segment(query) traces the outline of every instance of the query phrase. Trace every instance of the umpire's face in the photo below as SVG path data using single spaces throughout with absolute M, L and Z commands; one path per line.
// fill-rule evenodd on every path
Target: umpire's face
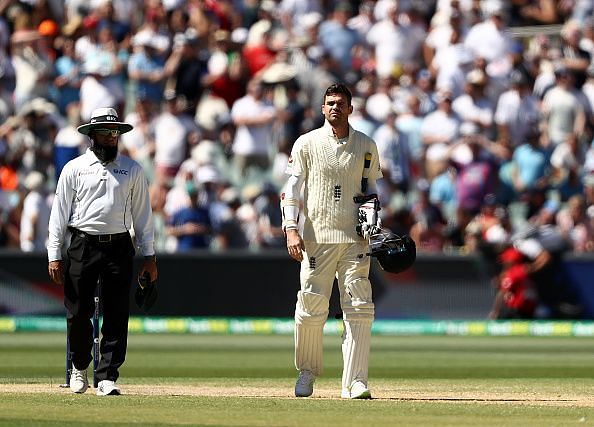
M 116 158 L 118 150 L 118 139 L 121 132 L 116 125 L 106 124 L 91 130 L 90 136 L 93 141 L 91 149 L 102 162 L 112 161 Z
M 348 116 L 352 113 L 353 109 L 352 105 L 349 104 L 348 99 L 344 94 L 336 93 L 338 94 L 332 94 L 326 95 L 322 109 L 325 119 L 334 127 L 338 127 L 348 125 Z

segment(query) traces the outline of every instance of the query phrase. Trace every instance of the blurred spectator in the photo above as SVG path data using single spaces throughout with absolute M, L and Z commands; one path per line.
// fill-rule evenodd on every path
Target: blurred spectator
M 259 243 L 259 247 L 264 248 L 282 248 L 286 247 L 286 241 L 282 227 L 282 217 L 280 207 L 280 198 L 277 188 L 273 185 L 267 182 L 262 185 L 260 195 L 254 200 L 254 207 L 258 216 L 258 231 L 257 236 Z
M 560 3 L 553 0 L 539 0 L 531 2 L 521 2 L 519 6 L 517 6 L 519 16 L 528 24 L 553 24 L 559 22 L 560 16 L 557 3 Z
M 278 118 L 280 129 L 279 146 L 292 145 L 302 132 L 302 125 L 305 115 L 305 108 L 299 97 L 300 89 L 299 85 L 294 78 L 282 85 L 285 91 L 286 103 L 283 107 L 279 109 L 277 118 Z
M 510 226 L 506 212 L 504 208 L 498 204 L 495 193 L 487 193 L 483 200 L 479 212 L 475 214 L 465 228 L 465 248 L 471 252 L 478 251 L 492 258 L 493 254 L 498 253 L 498 249 L 504 246 L 509 240 L 511 232 Z
M 225 100 L 230 109 L 234 102 L 244 94 L 245 88 L 245 84 L 244 80 L 248 72 L 242 55 L 239 50 L 242 46 L 234 46 L 231 42 L 229 33 L 223 30 L 217 30 L 212 36 L 214 45 L 212 46 L 209 57 L 207 61 L 207 71 L 202 80 L 202 83 L 205 88 L 209 88 L 212 94 Z
M 526 192 L 535 189 L 544 189 L 548 184 L 549 156 L 548 152 L 544 146 L 545 140 L 542 136 L 534 123 L 529 125 L 529 129 L 526 138 L 526 142 L 517 147 L 513 153 L 511 161 L 503 165 L 499 171 L 499 177 L 502 185 L 500 197 L 507 203 L 511 202 L 521 196 Z
M 471 50 L 475 58 L 481 58 L 485 60 L 487 65 L 487 72 L 489 76 L 494 78 L 501 77 L 509 72 L 508 54 L 510 53 L 513 44 L 505 21 L 505 10 L 502 2 L 496 1 L 485 1 L 480 3 L 485 20 L 471 27 L 464 41 L 465 46 Z
M 466 78 L 465 93 L 460 95 L 453 101 L 452 106 L 453 110 L 463 122 L 473 123 L 481 129 L 488 138 L 491 134 L 493 121 L 493 105 L 486 95 L 485 90 L 489 79 L 481 69 L 474 69 L 467 74 Z
M 141 165 L 150 182 L 154 181 L 155 173 L 154 159 L 155 149 L 155 120 L 158 114 L 157 105 L 141 93 L 136 100 L 134 110 L 129 112 L 125 117 L 125 122 L 129 123 L 135 127 L 120 137 L 122 143 L 121 150 Z
M 558 202 L 549 200 L 531 220 L 532 226 L 512 236 L 513 246 L 527 258 L 526 271 L 536 285 L 540 304 L 536 311 L 535 316 L 541 318 L 580 318 L 582 310 L 572 287 L 570 277 L 566 274 L 563 264 L 563 256 L 569 249 L 569 243 L 556 224 L 555 217 L 559 208 Z
M 242 203 L 237 209 L 236 216 L 239 221 L 244 232 L 248 240 L 250 248 L 255 249 L 259 248 L 259 239 L 258 235 L 259 231 L 258 226 L 258 213 L 255 207 L 255 202 L 261 192 L 261 185 L 257 183 L 252 183 L 244 186 L 241 192 L 241 197 Z
M 250 244 L 240 221 L 237 215 L 237 211 L 241 205 L 241 201 L 239 193 L 235 188 L 229 187 L 222 191 L 220 195 L 220 203 L 218 215 L 211 248 L 215 250 L 242 249 L 248 248 Z
M 166 76 L 162 52 L 166 47 L 156 35 L 148 30 L 145 30 L 136 34 L 131 41 L 134 48 L 133 52 L 129 59 L 128 66 L 128 74 L 131 81 L 137 85 L 137 92 L 148 98 L 159 105 L 163 96 L 164 83 Z
M 589 103 L 589 110 L 594 112 L 594 62 L 587 68 L 587 79 L 582 87 L 582 91 L 585 95 Z M 594 133 L 592 130 L 590 134 Z
M 246 95 L 235 102 L 231 110 L 231 116 L 234 123 L 237 128 L 232 148 L 234 157 L 234 167 L 239 179 L 245 179 L 248 174 L 248 169 L 255 168 L 256 173 L 266 170 L 270 165 L 270 158 L 272 147 L 270 138 L 272 125 L 277 113 L 275 108 L 269 100 L 265 98 L 263 84 L 258 80 L 252 79 L 248 84 Z
M 52 76 L 52 66 L 49 59 L 39 50 L 37 44 L 40 39 L 38 31 L 30 29 L 22 29 L 14 32 L 11 37 L 11 48 L 12 54 L 11 59 L 16 79 L 16 85 L 14 91 L 14 98 L 15 108 L 18 110 L 27 102 L 37 97 L 42 97 L 47 95 L 48 91 L 48 85 Z
M 57 38 L 59 34 L 59 28 L 57 24 L 54 20 L 50 19 L 45 19 L 38 25 L 37 30 L 40 37 L 38 44 L 39 48 L 52 64 L 56 59 L 58 55 L 58 52 L 55 45 Z
M 85 121 L 89 121 L 92 111 L 103 105 L 116 109 L 121 101 L 122 92 L 118 90 L 117 92 L 112 92 L 113 86 L 113 81 L 109 79 L 112 72 L 111 64 L 108 59 L 99 55 L 88 58 L 82 66 L 83 77 L 80 88 L 80 92 L 81 118 Z
M 442 209 L 442 212 L 447 223 L 442 232 L 443 237 L 444 237 L 443 250 L 447 252 L 457 251 L 461 253 L 468 253 L 476 250 L 477 248 L 470 245 L 466 238 L 467 237 L 468 227 L 473 218 L 471 211 L 458 206 L 456 206 L 454 212 L 447 212 Z
M 194 30 L 187 30 L 183 33 L 177 33 L 174 37 L 173 51 L 165 64 L 165 73 L 172 78 L 174 89 L 179 96 L 183 98 L 185 104 L 183 111 L 193 116 L 203 91 L 202 80 L 206 72 L 206 65 L 200 57 L 198 47 L 198 39 Z
M 226 161 L 223 157 L 223 153 L 219 144 L 209 140 L 202 140 L 191 149 L 191 156 L 183 162 L 176 177 L 176 181 L 179 181 L 180 177 L 191 177 L 194 184 L 201 190 L 199 200 L 200 205 L 207 206 L 216 201 L 219 193 L 219 187 L 225 180 L 225 175 L 224 171 L 228 169 Z
M 97 27 L 98 21 L 95 15 L 89 15 L 84 18 L 79 18 L 73 17 L 71 21 L 67 24 L 72 27 L 67 29 L 68 32 L 73 31 L 78 36 L 75 43 L 75 56 L 82 64 L 88 59 L 93 56 L 98 48 L 99 43 L 98 40 L 98 31 Z
M 78 102 L 80 98 L 81 76 L 81 72 L 80 65 L 75 57 L 74 46 L 74 39 L 67 37 L 63 37 L 61 42 L 60 51 L 60 56 L 55 63 L 55 77 L 53 83 L 57 90 L 57 106 L 62 114 L 67 114 L 66 111 L 68 105 L 73 102 Z
M 230 152 L 230 144 L 226 144 L 225 137 L 223 133 L 231 127 L 230 109 L 226 101 L 222 98 L 214 94 L 210 90 L 206 90 L 200 100 L 196 109 L 194 120 L 197 123 L 206 139 L 219 139 L 222 145 L 226 147 L 225 151 Z
M 359 39 L 364 39 L 368 32 L 376 21 L 373 15 L 374 2 L 369 0 L 365 0 L 360 3 L 358 12 L 359 13 L 349 19 L 348 20 L 347 24 L 349 28 L 355 30 L 359 35 Z
M 27 192 L 23 202 L 23 205 L 20 224 L 20 247 L 23 252 L 40 252 L 45 251 L 48 234 L 48 228 L 50 211 L 50 207 L 47 200 L 46 187 L 46 179 L 41 172 L 33 171 L 26 176 L 23 185 Z
M 104 26 L 99 29 L 98 36 L 99 47 L 94 57 L 101 57 L 101 63 L 106 65 L 106 71 L 109 70 L 105 78 L 105 84 L 116 100 L 117 110 L 122 112 L 124 109 L 126 84 L 125 77 L 129 56 L 128 50 L 121 47 L 118 43 L 110 26 Z
M 303 35 L 302 33 L 304 26 L 302 25 L 303 21 L 316 15 L 321 17 L 321 13 L 323 12 L 321 0 L 280 0 L 279 7 L 281 15 L 281 22 L 284 28 L 288 29 L 292 35 L 297 36 Z
M 155 155 L 154 159 L 156 176 L 165 178 L 166 179 L 175 177 L 182 163 L 187 156 L 193 146 L 198 143 L 199 137 L 199 130 L 195 122 L 181 111 L 178 101 L 178 97 L 174 90 L 166 90 L 163 96 L 165 100 L 160 114 L 155 117 L 154 124 Z
M 451 92 L 443 91 L 438 94 L 438 109 L 435 111 L 426 115 L 421 126 L 421 135 L 425 153 L 424 157 L 425 161 L 423 174 L 430 179 L 442 172 L 447 162 L 447 154 L 448 148 L 458 136 L 461 121 L 452 108 L 453 96 Z
M 11 112 L 12 101 L 13 93 L 15 88 L 16 82 L 15 70 L 12 61 L 12 57 L 9 42 L 10 37 L 8 27 L 6 21 L 0 17 L 0 74 L 2 77 L 0 80 L 0 119 L 5 120 Z
M 500 164 L 508 158 L 509 154 L 507 149 L 489 140 L 481 134 L 475 134 L 471 131 L 450 148 L 450 158 L 457 169 L 456 180 L 456 194 L 459 207 L 468 211 L 473 215 L 477 214 L 487 194 L 495 193 L 497 189 L 497 174 Z
M 590 252 L 594 252 L 594 230 L 591 219 L 588 215 L 586 202 L 582 195 L 574 195 L 568 201 L 566 207 L 561 209 L 557 214 L 556 221 L 563 236 L 570 241 L 572 250 L 577 253 Z
M 83 153 L 87 146 L 86 138 L 81 133 L 77 131 L 77 127 L 81 124 L 80 113 L 80 106 L 77 102 L 73 102 L 66 107 L 67 119 L 67 125 L 59 130 L 56 135 L 54 140 L 53 155 L 53 164 L 55 172 L 55 186 L 63 168 L 68 162 Z
M 349 118 L 349 122 L 352 127 L 370 137 L 371 137 L 377 128 L 378 124 L 370 115 L 367 109 L 367 105 L 368 99 L 364 99 L 360 97 L 353 97 L 352 102 L 353 110 Z
M 529 130 L 529 124 L 537 121 L 539 117 L 539 103 L 537 98 L 532 95 L 532 88 L 527 76 L 518 70 L 513 70 L 510 76 L 510 83 L 511 87 L 506 91 L 502 93 L 498 99 L 494 117 L 494 120 L 497 125 L 498 140 L 505 145 L 512 149 L 523 143 Z
M 397 79 L 389 79 L 390 85 L 389 89 L 394 111 L 398 114 L 404 114 L 409 110 L 412 96 L 417 98 L 415 102 L 419 103 L 418 110 L 418 114 L 425 115 L 435 110 L 437 106 L 437 102 L 433 99 L 435 95 L 434 86 L 434 79 L 429 70 L 425 69 L 419 70 L 413 63 L 403 69 L 403 75 Z
M 270 21 L 263 20 L 254 24 L 251 28 L 245 46 L 243 47 L 242 54 L 248 69 L 250 78 L 255 76 L 268 65 L 273 62 L 276 53 L 271 47 L 273 31 Z M 215 34 L 215 39 L 218 37 L 225 41 L 230 35 L 222 30 Z
M 319 34 L 319 39 L 325 50 L 329 52 L 339 65 L 341 70 L 347 71 L 351 69 L 353 65 L 353 60 L 352 53 L 355 47 L 359 42 L 359 34 L 347 25 L 349 19 L 352 15 L 352 8 L 349 2 L 345 1 L 340 1 L 335 5 L 334 10 L 329 19 L 325 21 L 320 25 Z
M 569 20 L 564 25 L 561 31 L 562 46 L 561 49 L 564 66 L 572 76 L 572 80 L 574 87 L 578 89 L 582 87 L 586 79 L 586 71 L 592 60 L 590 53 L 580 47 L 580 41 L 582 37 L 582 31 L 578 22 Z
M 451 34 L 449 44 L 438 51 L 429 65 L 431 72 L 435 75 L 436 81 L 435 85 L 438 90 L 449 91 L 456 97 L 463 93 L 466 75 L 471 69 L 473 65 L 473 53 L 470 48 L 463 43 L 462 35 L 458 30 L 454 29 Z
M 98 21 L 97 26 L 99 31 L 108 30 L 111 35 L 112 33 L 118 47 L 127 48 L 130 41 L 131 27 L 129 23 L 124 20 L 121 20 L 122 17 L 116 15 L 114 0 L 101 0 L 95 10 L 95 14 Z M 119 3 L 123 3 L 121 0 Z
M 208 210 L 198 205 L 199 190 L 190 182 L 186 188 L 191 203 L 189 207 L 180 210 L 173 214 L 167 225 L 166 230 L 167 234 L 175 237 L 177 241 L 176 252 L 184 252 L 196 249 L 201 249 L 208 248 L 211 229 L 210 220 Z
M 366 109 L 369 115 L 377 125 L 385 122 L 388 114 L 391 114 L 394 109 L 392 97 L 392 78 L 382 78 L 374 81 L 369 85 L 374 90 L 368 95 L 365 93 L 361 93 L 361 96 L 367 98 Z
M 524 257 L 517 249 L 510 247 L 499 256 L 499 261 L 501 265 L 501 272 L 494 280 L 497 289 L 496 294 L 492 308 L 489 314 L 489 319 L 533 319 L 539 302 L 535 284 L 528 274 L 528 270 L 524 263 Z
M 497 85 L 497 90 L 492 91 L 493 96 L 498 97 L 500 93 L 522 80 L 522 78 L 516 77 L 515 78 L 514 73 L 519 73 L 520 76 L 524 78 L 529 86 L 532 86 L 534 77 L 537 73 L 537 62 L 535 57 L 528 54 L 525 49 L 524 42 L 517 40 L 519 41 L 514 41 L 508 54 L 510 70 L 509 75 L 494 81 Z
M 53 142 L 59 128 L 64 124 L 61 118 L 56 114 L 57 110 L 55 106 L 42 98 L 36 98 L 23 106 L 19 113 L 20 118 L 19 125 L 11 136 L 9 154 L 19 165 L 18 171 L 22 178 L 31 171 L 35 170 L 43 173 L 50 171 L 49 167 L 53 164 Z
M 400 136 L 406 139 L 410 152 L 411 158 L 413 161 L 411 165 L 413 175 L 417 176 L 421 173 L 420 168 L 424 153 L 424 149 L 421 134 L 423 120 L 423 116 L 421 112 L 421 102 L 418 94 L 411 94 L 406 99 L 406 106 L 404 110 L 399 112 L 396 118 L 395 124 Z
M 442 49 L 450 45 L 451 41 L 456 40 L 464 39 L 468 30 L 467 26 L 465 25 L 462 12 L 459 9 L 459 2 L 452 2 L 452 9 L 448 12 L 436 13 L 431 19 L 429 32 L 423 46 L 423 58 L 426 64 L 431 64 L 436 54 Z M 456 35 L 454 39 L 452 36 L 455 31 Z
M 11 150 L 12 140 L 15 134 L 16 130 L 20 125 L 21 119 L 15 116 L 10 116 L 5 122 L 0 125 L 0 190 L 6 192 L 16 190 L 18 187 L 19 182 L 18 169 L 20 166 L 20 158 L 15 151 Z
M 2 221 L 2 226 L 0 232 L 0 239 L 4 239 L 4 247 L 16 249 L 20 249 L 20 226 L 23 208 L 23 199 L 19 191 L 11 191 L 7 192 L 0 189 L 0 199 L 3 203 L 0 208 L 0 213 Z
M 445 243 L 444 230 L 447 223 L 442 214 L 440 208 L 431 202 L 429 196 L 429 183 L 423 179 L 417 182 L 418 198 L 412 207 L 411 212 L 415 221 L 410 230 L 410 236 L 415 242 L 418 251 L 423 252 L 438 252 L 442 251 Z
M 172 180 L 167 180 L 163 178 L 152 180 L 149 189 L 155 234 L 155 251 L 159 253 L 174 252 L 177 245 L 177 241 L 175 237 L 169 235 L 166 229 L 170 216 L 166 213 L 165 208 L 167 197 L 172 185 Z
M 457 173 L 456 168 L 450 165 L 440 174 L 431 180 L 430 187 L 430 201 L 438 206 L 439 206 L 445 217 L 449 219 L 453 218 L 457 209 L 458 205 L 456 190 L 456 177 Z
M 571 18 L 576 21 L 581 23 L 587 25 L 592 23 L 592 19 L 594 12 L 594 4 L 588 0 L 576 0 L 573 5 L 573 9 L 571 11 Z
M 401 1 L 402 7 L 402 12 L 399 18 L 400 23 L 402 24 L 407 34 L 407 38 L 405 46 L 404 67 L 409 67 L 415 63 L 415 67 L 420 65 L 421 63 L 423 43 L 427 37 L 426 24 L 426 20 L 422 15 L 420 11 L 419 4 L 407 4 Z
M 304 130 L 308 129 L 310 130 L 323 124 L 323 116 L 321 113 L 321 107 L 323 104 L 323 95 L 325 88 L 339 80 L 334 73 L 335 63 L 332 58 L 328 53 L 324 52 L 320 57 L 317 64 L 308 72 L 297 76 L 298 81 L 303 90 L 304 99 L 309 100 L 309 108 L 306 109 L 306 120 L 303 126 Z
M 204 2 L 204 7 L 207 12 L 213 14 L 221 29 L 228 31 L 232 28 L 232 25 L 237 21 L 238 15 L 237 17 L 238 11 L 234 7 L 234 2 L 230 0 L 226 0 L 208 1 L 208 0 Z
M 395 119 L 397 115 L 390 111 L 386 116 L 383 122 L 372 135 L 372 137 L 378 147 L 378 152 L 384 178 L 378 182 L 378 189 L 380 193 L 380 200 L 389 200 L 391 193 L 397 191 L 407 193 L 412 180 L 410 164 L 412 163 L 410 151 L 406 137 L 400 134 L 396 128 Z
M 578 98 L 574 84 L 574 77 L 564 65 L 560 64 L 556 64 L 555 73 L 555 83 L 553 87 L 546 92 L 542 104 L 542 110 L 544 129 L 552 147 L 556 146 L 562 142 L 570 135 L 576 135 L 579 139 L 584 134 L 586 120 L 584 109 L 582 104 Z
M 585 156 L 586 152 L 579 143 L 577 138 L 573 135 L 569 135 L 565 141 L 557 145 L 551 155 L 550 161 L 552 168 L 550 180 L 551 186 L 559 192 L 559 196 L 562 201 L 566 201 L 572 196 L 576 194 L 581 194 L 583 190 L 581 179 L 581 170 L 585 160 Z
M 380 78 L 392 76 L 396 74 L 399 67 L 412 58 L 408 52 L 406 46 L 408 42 L 408 30 L 400 24 L 398 2 L 394 0 L 386 3 L 386 17 L 377 19 L 379 20 L 371 28 L 367 36 L 367 41 L 374 49 L 376 72 Z
M 586 206 L 588 206 L 587 211 L 588 215 L 591 220 L 592 224 L 594 220 L 594 209 L 590 209 L 594 204 L 594 173 L 591 172 L 583 178 L 584 191 L 584 195 Z

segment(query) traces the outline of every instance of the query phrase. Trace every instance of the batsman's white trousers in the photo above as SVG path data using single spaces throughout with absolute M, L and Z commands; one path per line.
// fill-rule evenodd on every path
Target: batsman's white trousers
M 344 364 L 342 382 L 343 388 L 349 389 L 354 380 L 361 380 L 367 385 L 371 327 L 374 316 L 374 308 L 371 285 L 368 278 L 371 259 L 365 255 L 368 250 L 368 242 L 361 242 L 341 244 L 319 244 L 312 242 L 305 242 L 305 249 L 300 274 L 301 289 L 298 293 L 295 314 L 295 365 L 298 370 L 310 370 L 317 376 L 322 373 L 322 352 L 323 328 L 328 316 L 329 301 L 335 276 L 337 279 L 345 329 L 342 347 Z

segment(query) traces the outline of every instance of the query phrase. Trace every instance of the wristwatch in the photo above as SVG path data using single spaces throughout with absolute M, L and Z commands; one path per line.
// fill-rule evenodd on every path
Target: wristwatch
M 151 255 L 147 256 L 144 256 L 145 261 L 151 261 L 156 262 L 156 255 Z

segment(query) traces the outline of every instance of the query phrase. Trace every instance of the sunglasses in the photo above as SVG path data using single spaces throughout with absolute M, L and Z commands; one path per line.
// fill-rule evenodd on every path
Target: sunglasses
M 96 128 L 92 131 L 98 135 L 105 136 L 109 135 L 113 136 L 117 136 L 121 135 L 122 132 L 118 129 L 98 128 Z

